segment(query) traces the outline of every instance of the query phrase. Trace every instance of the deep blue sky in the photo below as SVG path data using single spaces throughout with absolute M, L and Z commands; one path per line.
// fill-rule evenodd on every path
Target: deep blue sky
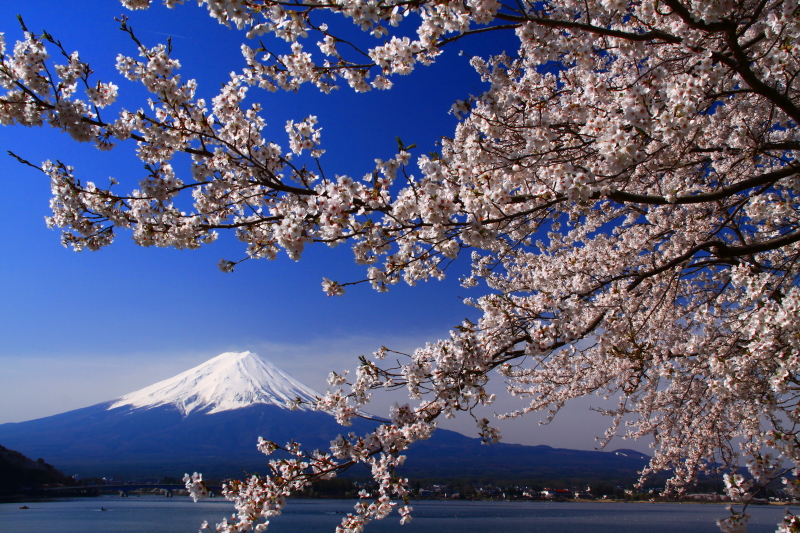
M 378 294 L 366 285 L 350 287 L 343 298 L 327 298 L 321 290 L 322 276 L 344 282 L 363 278 L 365 271 L 354 264 L 349 247 L 311 246 L 298 263 L 282 255 L 275 261 L 246 261 L 232 274 L 222 274 L 215 265 L 220 258 L 239 259 L 244 248 L 231 234 L 197 252 L 136 247 L 123 231 L 114 245 L 99 252 L 75 253 L 60 246 L 58 231 L 48 230 L 44 223 L 50 195 L 47 177 L 4 156 L 8 149 L 34 162 L 59 159 L 74 166 L 78 179 L 104 183 L 112 175 L 130 190 L 145 173 L 128 142 L 104 153 L 49 128 L 4 127 L 0 129 L 0 158 L 4 190 L 0 198 L 0 244 L 6 256 L 0 267 L 0 423 L 38 418 L 110 399 L 181 372 L 224 351 L 249 349 L 260 353 L 313 387 L 321 389 L 328 371 L 354 367 L 357 355 L 368 354 L 382 345 L 406 350 L 447 335 L 447 330 L 475 312 L 460 303 L 460 296 L 478 296 L 481 289 L 462 290 L 456 280 L 469 266 L 462 260 L 442 282 L 428 282 L 414 288 L 399 284 L 388 293 Z M 457 121 L 447 113 L 454 100 L 482 91 L 480 81 L 461 51 L 484 54 L 514 48 L 513 35 L 488 41 L 456 43 L 434 67 L 420 67 L 408 77 L 395 77 L 393 90 L 356 94 L 347 87 L 326 96 L 309 85 L 296 94 L 274 93 L 251 89 L 247 99 L 261 102 L 274 141 L 287 148 L 284 122 L 317 114 L 322 129 L 325 172 L 359 178 L 374 168 L 374 158 L 388 159 L 396 153 L 396 136 L 419 145 L 413 157 L 435 149 L 436 139 L 452 133 Z M 29 29 L 39 33 L 43 28 L 62 41 L 68 51 L 77 50 L 104 81 L 112 81 L 120 87 L 120 104 L 131 110 L 145 106 L 145 90 L 120 77 L 113 68 L 117 53 L 137 56 L 133 45 L 113 18 L 125 13 L 139 38 L 150 47 L 172 36 L 173 56 L 182 62 L 181 76 L 198 79 L 200 96 L 210 99 L 232 71 L 244 65 L 239 49 L 244 34 L 222 27 L 192 1 L 171 11 L 158 4 L 146 12 L 126 12 L 116 0 L 84 1 L 27 0 L 0 4 L 0 31 L 4 31 L 8 49 L 22 34 L 14 16 L 21 13 Z M 508 441 L 590 449 L 605 422 L 582 411 L 568 413 L 547 430 L 537 429 L 537 416 L 504 429 Z M 471 420 L 448 426 L 473 433 Z M 284 44 L 266 35 L 268 44 L 278 49 Z M 187 170 L 186 160 L 177 159 L 176 169 Z M 316 50 L 316 36 L 305 47 Z

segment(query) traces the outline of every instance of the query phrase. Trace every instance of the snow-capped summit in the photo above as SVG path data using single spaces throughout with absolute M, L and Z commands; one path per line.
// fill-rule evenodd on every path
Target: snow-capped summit
M 249 351 L 224 353 L 200 365 L 171 378 L 126 395 L 112 402 L 108 410 L 125 406 L 140 409 L 173 404 L 185 416 L 195 410 L 208 414 L 237 409 L 256 404 L 270 404 L 285 408 L 292 408 L 298 398 L 305 402 L 314 402 L 319 393 L 299 382 L 258 355 Z M 309 410 L 308 406 L 302 404 L 297 407 L 302 410 Z

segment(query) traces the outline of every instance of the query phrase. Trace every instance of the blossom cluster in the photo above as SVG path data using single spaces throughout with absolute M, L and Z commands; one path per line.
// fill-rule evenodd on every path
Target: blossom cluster
M 225 494 L 237 502 L 237 516 L 217 526 L 218 531 L 263 530 L 291 493 L 359 461 L 368 465 L 380 488 L 372 502 L 366 494 L 339 530 L 360 531 L 367 522 L 387 516 L 407 494 L 406 483 L 394 475 L 410 443 L 430 437 L 439 416 L 473 415 L 484 443 L 496 442 L 501 434 L 474 410 L 494 402 L 486 383 L 497 374 L 526 405 L 505 419 L 540 411 L 549 422 L 569 400 L 590 395 L 618 399 L 616 406 L 601 411 L 611 419 L 603 445 L 613 437 L 653 439 L 654 454 L 642 477 L 671 469 L 667 489 L 682 492 L 700 473 L 728 469 L 726 491 L 744 506 L 768 484 L 782 478 L 788 492 L 798 493 L 800 398 L 796 393 L 800 372 L 800 30 L 797 0 L 619 2 L 615 1 L 500 4 L 493 0 L 418 2 L 342 0 L 331 4 L 202 0 L 212 17 L 253 37 L 271 33 L 291 44 L 288 54 L 241 46 L 247 67 L 229 79 L 210 103 L 196 97 L 197 82 L 182 79 L 167 46 L 143 47 L 123 20 L 138 47 L 139 57 L 118 57 L 119 75 L 150 90 L 149 111 L 114 110 L 120 85 L 91 79 L 89 65 L 48 36 L 29 33 L 0 59 L 0 125 L 52 126 L 103 149 L 134 142 L 149 174 L 128 194 L 79 180 L 67 164 L 47 162 L 41 167 L 53 184 L 51 227 L 64 228 L 63 244 L 94 250 L 112 243 L 116 230 L 131 230 L 137 244 L 196 249 L 230 229 L 246 244 L 245 259 L 274 258 L 282 251 L 298 260 L 308 244 L 349 245 L 376 291 L 444 276 L 444 263 L 469 255 L 472 268 L 463 285 L 485 287 L 484 295 L 465 301 L 482 313 L 477 323 L 464 322 L 443 339 L 398 357 L 395 367 L 384 362 L 385 347 L 350 374 L 336 373 L 318 406 L 345 424 L 363 413 L 375 390 L 405 388 L 413 403 L 392 409 L 391 419 L 369 434 L 343 436 L 332 443 L 331 453 L 303 453 L 296 444 L 258 443 L 265 454 L 281 449 L 293 458 L 271 461 L 272 475 L 229 484 Z M 416 156 L 406 145 L 360 178 L 313 171 L 324 152 L 316 117 L 287 122 L 288 150 L 262 136 L 265 124 L 260 105 L 246 103 L 250 88 L 295 90 L 307 82 L 326 92 L 345 84 L 357 91 L 391 88 L 391 78 L 434 63 L 451 43 L 497 31 L 513 31 L 520 43 L 515 54 L 471 59 L 486 89 L 453 105 L 459 124 L 438 153 Z M 381 41 L 364 51 L 317 19 L 318 12 L 338 14 Z M 178 151 L 192 155 L 192 175 L 178 177 L 170 161 Z M 718 522 L 722 531 L 744 531 L 748 515 L 738 511 Z M 351 283 L 323 279 L 326 294 L 339 297 Z M 67 62 L 48 69 L 53 46 Z M 317 33 L 320 58 L 303 42 Z M 146 9 L 150 1 L 124 0 L 130 9 Z M 175 207 L 176 198 L 191 196 L 192 209 Z M 221 260 L 220 269 L 229 273 L 241 261 Z M 188 477 L 193 493 L 202 494 L 202 480 Z M 394 28 L 416 23 L 416 38 Z M 796 518 L 786 517 L 784 531 L 796 528 Z M 407 504 L 399 509 L 404 522 L 411 512 Z

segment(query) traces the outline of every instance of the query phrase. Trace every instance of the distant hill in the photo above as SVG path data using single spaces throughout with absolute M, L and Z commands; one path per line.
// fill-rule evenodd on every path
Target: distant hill
M 243 472 L 264 472 L 267 459 L 255 447 L 259 435 L 282 444 L 293 437 L 307 449 L 326 449 L 337 435 L 352 431 L 363 435 L 375 424 L 359 419 L 348 429 L 338 425 L 331 415 L 314 411 L 288 409 L 295 398 L 313 398 L 317 393 L 301 384 L 255 354 L 246 352 L 223 354 L 187 372 L 115 400 L 37 420 L 0 425 L 0 441 L 33 456 L 44 457 L 65 471 L 83 476 L 118 476 L 129 478 L 174 476 L 198 470 L 213 478 L 240 477 Z M 633 479 L 650 458 L 632 450 L 609 452 L 557 449 L 546 446 L 526 446 L 509 444 L 481 445 L 479 440 L 452 431 L 438 430 L 430 440 L 416 443 L 411 447 L 401 475 L 414 478 L 460 478 L 518 480 L 602 480 L 609 483 Z M 368 476 L 367 469 L 354 469 L 349 475 Z
M 24 491 L 37 488 L 43 485 L 54 485 L 58 484 L 67 485 L 74 484 L 74 480 L 47 463 L 41 458 L 35 461 L 19 452 L 0 446 L 0 497 L 6 497 L 16 495 Z

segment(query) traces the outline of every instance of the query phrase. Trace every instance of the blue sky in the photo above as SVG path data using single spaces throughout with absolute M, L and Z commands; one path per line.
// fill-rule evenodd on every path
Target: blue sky
M 98 252 L 75 253 L 60 246 L 58 231 L 47 230 L 43 218 L 49 214 L 49 183 L 44 175 L 14 162 L 5 153 L 8 149 L 34 162 L 59 159 L 74 166 L 77 178 L 104 183 L 112 175 L 130 190 L 145 173 L 129 142 L 108 153 L 75 143 L 65 134 L 45 128 L 4 127 L 0 129 L 0 170 L 5 190 L 0 197 L 0 244 L 6 256 L 0 267 L 0 423 L 33 419 L 108 400 L 171 376 L 225 351 L 248 349 L 260 353 L 311 386 L 322 389 L 328 371 L 354 367 L 358 355 L 370 353 L 382 345 L 406 350 L 443 336 L 466 317 L 476 318 L 473 310 L 460 303 L 460 297 L 479 295 L 481 289 L 463 290 L 456 281 L 469 265 L 461 260 L 442 282 L 427 282 L 417 287 L 396 286 L 388 293 L 378 294 L 366 285 L 350 287 L 343 298 L 327 298 L 321 290 L 322 276 L 346 282 L 363 278 L 365 270 L 355 265 L 348 247 L 309 246 L 298 263 L 281 254 L 276 261 L 246 261 L 232 274 L 222 274 L 215 265 L 220 258 L 240 259 L 244 248 L 231 234 L 197 252 L 136 247 L 126 232 L 119 233 L 115 245 Z M 434 67 L 419 67 L 410 76 L 394 78 L 393 90 L 357 94 L 345 87 L 327 96 L 308 86 L 293 94 L 250 90 L 247 100 L 260 101 L 274 141 L 286 148 L 285 121 L 317 115 L 326 152 L 322 160 L 326 172 L 360 177 L 374 168 L 374 158 L 386 159 L 396 154 L 396 136 L 419 146 L 413 156 L 433 150 L 438 137 L 451 135 L 457 121 L 447 113 L 454 100 L 482 91 L 479 79 L 460 50 L 470 54 L 513 50 L 513 40 L 455 44 Z M 22 34 L 14 16 L 21 13 L 29 29 L 39 33 L 43 28 L 62 41 L 67 51 L 78 50 L 102 80 L 119 84 L 122 106 L 134 110 L 145 105 L 145 91 L 120 77 L 113 68 L 117 53 L 136 56 L 134 45 L 117 27 L 114 17 L 124 13 L 140 39 L 150 47 L 173 35 L 173 56 L 182 62 L 181 76 L 199 80 L 199 95 L 210 99 L 232 71 L 244 65 L 239 49 L 244 34 L 223 28 L 192 1 L 171 11 L 158 4 L 146 12 L 126 12 L 116 0 L 59 2 L 28 0 L 0 4 L 0 27 L 10 48 Z M 537 428 L 538 416 L 502 428 L 509 442 L 592 449 L 606 422 L 585 412 L 589 400 L 544 430 Z M 474 422 L 464 419 L 446 426 L 472 433 Z M 187 170 L 186 160 L 178 159 L 176 169 Z M 265 35 L 277 49 L 283 44 Z

